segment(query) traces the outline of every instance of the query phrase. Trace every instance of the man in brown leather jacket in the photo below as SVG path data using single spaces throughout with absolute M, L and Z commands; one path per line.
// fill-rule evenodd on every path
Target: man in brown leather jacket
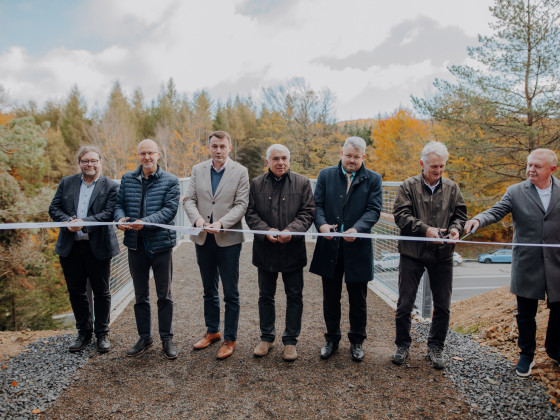
M 306 232 L 312 224 L 315 216 L 315 204 L 309 179 L 288 170 L 290 166 L 290 152 L 284 145 L 274 144 L 267 151 L 266 163 L 270 171 L 253 179 L 250 189 L 249 203 L 245 219 L 251 230 L 271 231 L 269 235 L 255 234 L 253 245 L 253 263 L 258 269 L 259 295 L 259 310 L 261 341 L 254 350 L 254 355 L 258 357 L 265 356 L 273 346 L 275 338 L 275 311 L 274 302 L 278 275 L 281 271 L 287 300 L 286 311 L 286 327 L 281 340 L 285 346 L 283 356 L 285 361 L 294 361 L 297 357 L 296 346 L 301 327 L 301 321 L 303 306 L 302 292 L 303 288 L 303 269 L 307 263 L 305 237 L 300 235 L 275 235 L 274 231 L 293 232 Z
M 438 369 L 443 369 L 445 365 L 442 353 L 449 323 L 452 288 L 452 260 L 454 245 L 442 242 L 410 241 L 399 241 L 400 260 L 399 265 L 399 294 L 396 313 L 396 350 L 391 359 L 394 364 L 400 365 L 404 363 L 409 355 L 411 319 L 411 314 L 420 280 L 426 268 L 428 272 L 434 305 L 431 329 L 428 338 L 428 357 L 432 366 Z M 445 145 L 432 141 L 425 146 L 421 155 L 422 174 L 407 179 L 401 184 L 393 209 L 393 214 L 401 236 L 411 236 L 433 238 L 448 238 L 457 241 L 467 219 L 467 210 L 458 186 L 452 181 L 442 177 L 449 154 Z

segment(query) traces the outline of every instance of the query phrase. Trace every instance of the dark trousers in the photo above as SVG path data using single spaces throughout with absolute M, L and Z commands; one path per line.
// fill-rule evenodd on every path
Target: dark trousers
M 287 301 L 286 306 L 286 326 L 282 338 L 282 342 L 286 345 L 296 345 L 298 337 L 301 331 L 301 323 L 303 308 L 303 300 L 302 296 L 303 286 L 303 269 L 299 269 L 289 272 L 282 272 L 282 277 Z M 258 302 L 261 336 L 261 341 L 274 342 L 276 333 L 275 328 L 275 296 L 277 285 L 278 272 L 271 272 L 258 268 L 259 298 Z
M 341 314 L 341 297 L 344 272 L 344 260 L 343 247 L 341 242 L 338 251 L 338 255 L 334 278 L 330 278 L 322 277 L 323 291 L 323 313 L 327 331 L 325 338 L 327 342 L 339 343 L 341 336 L 340 326 Z M 346 288 L 348 293 L 349 303 L 349 314 L 350 330 L 348 334 L 349 341 L 353 344 L 361 344 L 367 337 L 366 333 L 367 317 L 367 283 L 350 283 L 346 282 Z
M 518 345 L 520 349 L 520 354 L 533 359 L 536 348 L 536 333 L 537 327 L 535 319 L 538 307 L 538 300 L 517 296 L 517 305 L 518 313 L 516 316 L 519 334 L 518 337 Z M 557 356 L 560 352 L 560 302 L 548 303 L 550 311 L 545 342 L 545 347 L 548 354 Z
M 452 278 L 453 270 L 451 257 L 447 260 L 442 260 L 426 265 L 420 261 L 401 254 L 399 265 L 399 279 L 398 290 L 399 294 L 396 312 L 396 337 L 395 344 L 399 347 L 410 347 L 411 343 L 410 331 L 411 327 L 411 313 L 414 305 L 419 284 L 425 268 L 428 272 L 433 301 L 433 309 L 432 322 L 428 339 L 428 347 L 443 350 L 449 324 L 451 298 L 452 292 Z
M 161 341 L 170 341 L 173 337 L 172 321 L 173 315 L 173 303 L 171 291 L 172 275 L 173 268 L 172 263 L 172 249 L 157 253 L 153 258 L 149 258 L 142 243 L 141 242 L 137 250 L 128 249 L 128 259 L 130 271 L 132 276 L 135 293 L 135 302 L 134 309 L 137 327 L 140 338 L 144 339 L 148 339 L 153 337 L 149 291 L 149 278 L 150 268 L 152 269 L 157 297 L 159 332 Z
M 96 336 L 107 334 L 109 329 L 111 302 L 111 297 L 109 284 L 111 259 L 99 260 L 94 257 L 90 247 L 89 241 L 75 241 L 70 254 L 66 257 L 59 257 L 67 285 L 70 301 L 76 321 L 76 327 L 80 335 L 89 336 L 94 332 Z M 94 296 L 93 312 L 95 321 L 93 321 L 86 289 L 88 277 Z
M 240 309 L 240 305 L 238 285 L 239 275 L 239 260 L 241 249 L 241 244 L 224 247 L 218 247 L 213 234 L 207 234 L 207 239 L 203 245 L 196 245 L 196 254 L 202 280 L 204 293 L 204 314 L 207 333 L 215 333 L 220 331 L 220 302 L 218 285 L 221 277 L 224 296 L 225 308 L 224 339 L 236 341 Z

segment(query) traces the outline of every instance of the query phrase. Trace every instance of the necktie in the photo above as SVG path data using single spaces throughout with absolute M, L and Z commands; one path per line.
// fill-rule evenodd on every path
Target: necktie
M 347 181 L 347 195 L 352 182 L 352 177 L 353 173 L 348 172 L 346 173 Z

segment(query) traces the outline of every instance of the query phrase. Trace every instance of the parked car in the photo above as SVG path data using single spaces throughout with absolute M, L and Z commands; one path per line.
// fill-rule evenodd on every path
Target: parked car
M 454 252 L 453 255 L 453 266 L 455 267 L 463 264 L 463 259 L 461 255 L 456 252 Z
M 488 263 L 486 264 L 494 263 L 512 263 L 512 249 L 499 249 L 491 253 L 483 254 L 478 255 L 478 263 Z
M 375 271 L 396 270 L 398 269 L 400 258 L 400 253 L 386 253 L 379 259 L 374 260 L 374 267 Z

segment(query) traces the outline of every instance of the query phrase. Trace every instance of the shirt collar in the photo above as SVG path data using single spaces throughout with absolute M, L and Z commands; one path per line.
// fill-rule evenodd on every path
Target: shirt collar
M 90 185 L 90 186 L 95 185 L 95 184 L 98 180 L 100 176 L 100 174 L 98 174 L 98 175 L 95 179 Z M 87 185 L 83 176 L 83 174 L 81 174 L 81 179 L 82 183 L 86 184 Z
M 218 172 L 218 173 L 224 170 L 225 170 L 226 167 L 229 161 L 229 156 L 226 161 L 219 170 L 215 168 L 213 160 L 211 158 L 211 166 L 214 171 Z

